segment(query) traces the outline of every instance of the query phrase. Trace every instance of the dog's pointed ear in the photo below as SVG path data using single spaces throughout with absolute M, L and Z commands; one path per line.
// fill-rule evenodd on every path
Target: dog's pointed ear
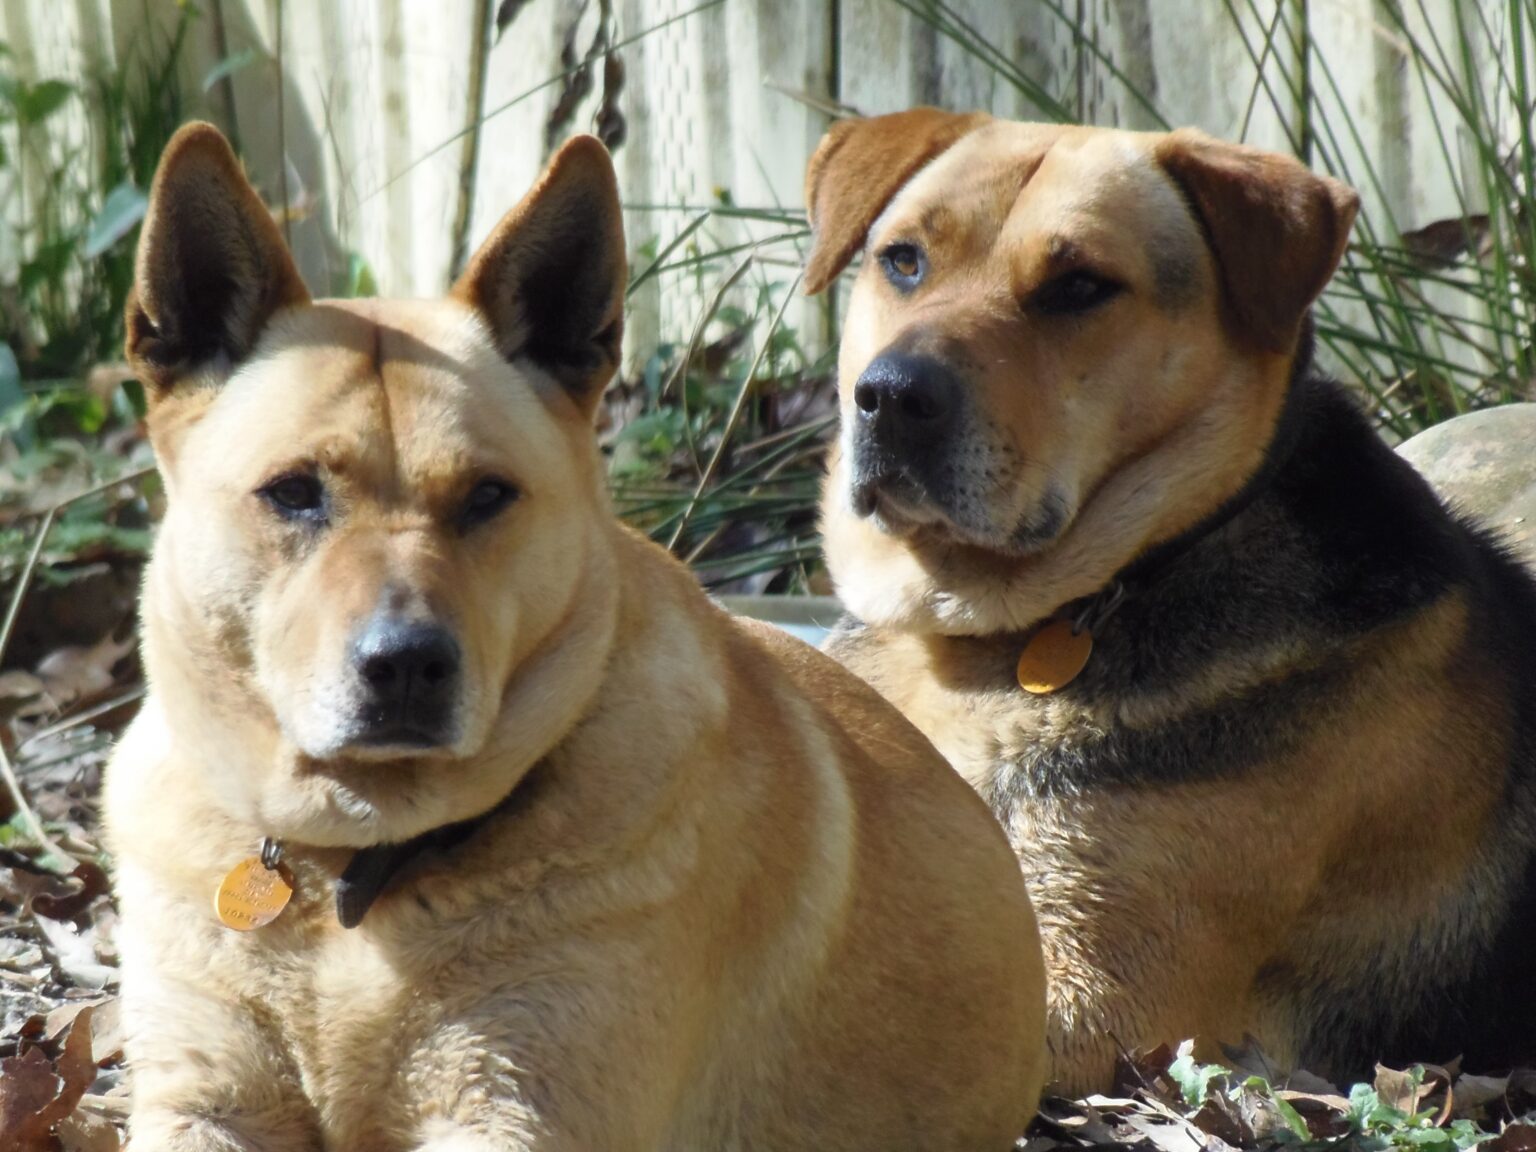
M 845 268 L 863 244 L 870 227 L 900 188 L 921 168 L 968 133 L 991 119 L 984 113 L 957 114 L 928 106 L 866 119 L 843 120 L 832 125 L 813 154 L 806 172 L 805 203 L 814 231 L 813 247 L 805 269 L 804 284 L 807 295 L 820 292 Z
M 154 179 L 137 251 L 133 284 L 126 306 L 126 357 L 153 400 L 166 392 L 184 375 L 210 359 L 224 355 L 233 364 L 248 355 L 266 322 L 281 308 L 307 303 L 310 298 L 272 216 L 248 182 L 230 146 L 216 128 L 203 122 L 183 126 L 167 145 Z
M 615 174 L 608 152 L 594 136 L 574 136 L 557 152 L 535 185 L 498 225 L 475 254 L 454 288 L 454 295 L 478 310 L 489 324 L 499 350 L 506 359 L 525 357 L 555 378 L 581 409 L 590 414 L 619 364 L 626 276 L 623 224 Z
M 1169 134 L 1155 146 L 1155 159 L 1182 190 L 1205 230 L 1217 263 L 1230 323 L 1237 336 L 1266 351 L 1288 354 L 1295 347 L 1302 319 L 1339 265 L 1360 203 L 1356 191 L 1337 181 L 1315 173 L 1291 157 L 1214 139 L 1187 128 Z

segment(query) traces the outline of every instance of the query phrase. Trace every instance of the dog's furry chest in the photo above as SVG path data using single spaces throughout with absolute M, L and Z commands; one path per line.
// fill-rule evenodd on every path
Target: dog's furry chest
M 529 1119 L 548 1106 L 540 1073 L 593 1040 L 560 1019 L 570 1013 L 570 984 L 584 982 L 582 971 L 555 947 L 511 947 L 490 918 L 475 932 L 410 943 L 408 929 L 373 924 L 351 932 L 327 931 L 300 954 L 251 948 L 224 972 L 242 1007 L 266 1034 L 313 1110 L 314 1123 L 328 1148 L 366 1148 L 374 1152 L 405 1152 L 420 1145 L 424 1124 L 434 1116 L 474 1115 L 497 1101 L 502 1124 L 516 1126 L 522 1099 Z

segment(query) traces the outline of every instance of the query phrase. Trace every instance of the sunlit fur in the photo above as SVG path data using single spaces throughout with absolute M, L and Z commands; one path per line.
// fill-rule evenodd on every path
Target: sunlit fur
M 1373 1069 L 1433 1060 L 1493 1073 L 1536 1059 L 1536 582 L 1486 531 L 1453 515 L 1379 436 L 1355 395 L 1314 366 L 1306 313 L 1342 257 L 1359 198 L 1289 158 L 1183 131 L 1161 134 L 1002 123 L 927 109 L 835 125 L 809 165 L 807 198 L 815 231 L 806 282 L 824 288 L 860 246 L 865 257 L 849 298 L 839 369 L 845 431 L 823 500 L 828 562 L 851 618 L 827 649 L 895 702 L 989 801 L 1009 832 L 1040 919 L 1046 957 L 1051 1081 L 1071 1092 L 1107 1091 L 1120 1052 L 1193 1038 L 1204 1061 L 1253 1038 L 1277 1075 L 1297 1066 L 1348 1083 Z M 952 434 L 900 439 L 921 477 L 877 502 L 850 502 L 859 376 L 888 349 L 919 350 L 963 382 Z M 1042 696 L 1020 690 L 1016 669 L 1033 627 L 1119 580 L 1131 592 L 1092 633 L 1092 654 L 1073 680 Z M 1072 267 L 1089 267 L 1124 289 L 1072 317 L 1038 307 L 1038 286 Z M 925 248 L 929 272 L 917 287 L 891 285 L 878 256 L 893 241 Z
M 829 476 L 822 512 L 829 566 L 849 609 L 868 623 L 962 635 L 1028 627 L 1070 600 L 1096 592 L 1113 572 L 1152 542 L 1175 535 L 1234 490 L 1256 466 L 1287 383 L 1288 358 L 1241 350 L 1221 323 L 1213 262 L 1195 217 L 1150 155 L 1156 136 L 999 121 L 966 136 L 905 184 L 869 230 L 869 253 L 898 240 L 920 240 L 931 256 L 925 287 L 908 298 L 889 286 L 876 260 L 866 259 L 853 288 L 839 358 L 844 436 Z M 891 345 L 920 348 L 958 364 L 967 384 L 963 432 L 952 438 L 956 483 L 896 521 L 858 517 L 850 505 L 848 460 L 853 384 L 870 361 Z M 1124 292 L 1082 317 L 1042 316 L 1029 308 L 1030 296 L 1052 277 L 1075 266 L 1089 266 L 1125 284 Z
M 156 180 L 129 320 L 129 353 L 151 399 L 149 425 L 170 496 L 142 601 L 150 693 L 108 769 L 105 811 L 118 895 L 132 1146 L 156 1152 L 572 1152 L 577 1149 L 963 1150 L 1010 1147 L 1033 1113 L 1044 1072 L 1044 993 L 1038 935 L 1012 853 L 985 806 L 914 728 L 855 676 L 786 634 L 737 622 L 707 600 L 689 570 L 611 515 L 591 418 L 616 362 L 625 273 L 615 178 L 605 151 L 590 137 L 568 143 L 442 301 L 308 302 L 274 229 L 221 138 L 205 125 L 178 134 Z M 380 606 L 448 628 L 464 656 L 451 742 L 428 753 L 358 743 L 350 637 Z M 398 871 L 353 930 L 337 923 L 335 885 L 356 849 L 482 815 L 485 821 L 454 850 L 424 850 Z M 279 838 L 297 889 L 271 925 L 237 934 L 214 919 L 214 890 L 267 837 Z M 295 467 L 318 474 L 331 495 L 325 524 L 294 522 L 259 493 Z M 475 482 L 489 474 L 519 492 L 493 519 L 467 526 L 460 512 Z
M 582 697 L 558 692 L 547 662 L 530 662 L 570 615 L 572 603 L 611 560 L 595 519 L 608 507 L 592 454 L 541 398 L 533 370 L 515 387 L 481 320 L 457 301 L 396 304 L 329 302 L 286 313 L 275 321 L 252 357 L 219 382 L 167 400 L 151 421 L 171 500 L 146 585 L 146 649 L 157 688 L 199 694 L 198 736 L 210 753 L 208 770 L 249 819 L 276 834 L 314 844 L 354 846 L 401 839 L 482 810 L 505 792 L 509 760 L 526 769 L 568 724 Z M 433 755 L 380 757 L 351 747 L 350 721 L 361 686 L 348 646 L 368 617 L 388 602 L 429 612 L 462 639 L 465 662 L 454 744 Z M 284 522 L 257 493 L 270 479 L 301 466 L 317 466 L 336 506 L 328 529 Z M 523 492 L 496 522 L 461 532 L 458 509 L 477 478 L 504 476 Z M 455 788 L 437 786 L 451 759 Z

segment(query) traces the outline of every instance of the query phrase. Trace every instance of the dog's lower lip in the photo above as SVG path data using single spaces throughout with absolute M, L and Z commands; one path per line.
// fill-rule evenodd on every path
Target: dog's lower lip
M 877 486 L 871 483 L 854 486 L 851 496 L 851 501 L 854 512 L 861 518 L 866 518 L 873 514 L 879 502 L 879 496 Z
M 388 748 L 398 748 L 416 751 L 422 751 L 446 747 L 447 742 L 440 734 L 407 725 L 398 725 L 367 732 L 355 742 L 356 746 L 373 750 Z
M 922 502 L 913 485 L 903 474 L 897 473 L 876 476 L 855 482 L 850 491 L 851 506 L 857 516 L 866 519 L 880 512 L 882 517 L 904 523 L 916 519 L 911 511 Z M 910 494 L 917 499 L 903 501 L 902 492 Z

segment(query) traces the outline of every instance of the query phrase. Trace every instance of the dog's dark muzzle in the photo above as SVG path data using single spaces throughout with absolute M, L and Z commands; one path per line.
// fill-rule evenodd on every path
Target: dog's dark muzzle
M 963 385 L 957 374 L 941 361 L 926 355 L 889 351 L 873 360 L 860 376 L 853 389 L 852 473 L 855 510 L 864 516 L 872 512 L 882 490 L 900 497 L 920 496 L 936 466 L 950 449 L 949 441 L 962 403 Z
M 461 648 L 452 634 L 441 624 L 377 615 L 354 640 L 351 653 L 353 667 L 365 690 L 359 715 L 360 743 L 368 746 L 432 748 L 453 742 L 455 710 L 460 684 Z

